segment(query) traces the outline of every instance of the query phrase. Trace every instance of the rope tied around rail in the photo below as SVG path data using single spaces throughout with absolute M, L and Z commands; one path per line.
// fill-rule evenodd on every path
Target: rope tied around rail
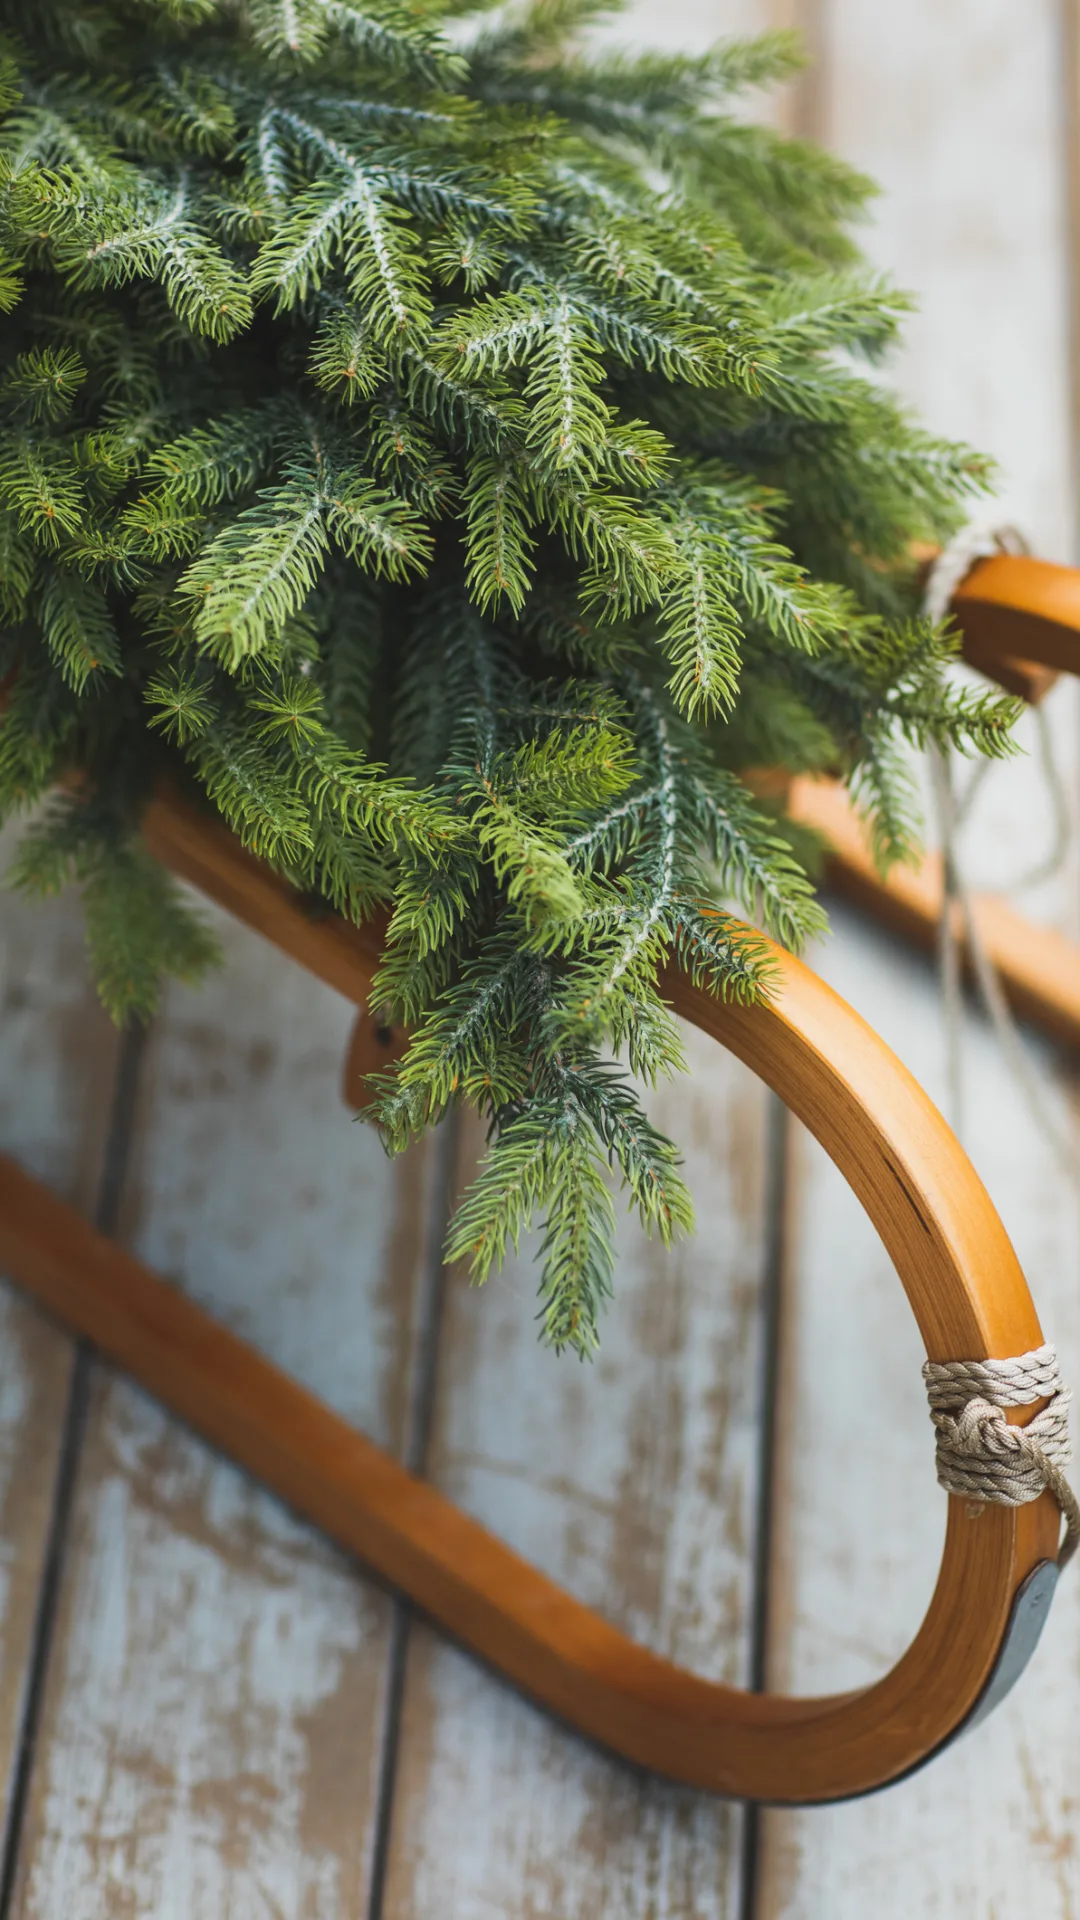
M 971 1502 L 1021 1506 L 1050 1490 L 1065 1519 L 1065 1533 L 1057 1561 L 1062 1569 L 1080 1544 L 1080 1505 L 1063 1471 L 1072 1455 L 1069 1427 L 1071 1395 L 1061 1376 L 1055 1346 L 1048 1344 L 1023 1355 L 1003 1360 L 927 1362 L 922 1369 L 936 1435 L 936 1478 L 944 1489 Z M 1026 1426 L 1009 1425 L 1004 1409 L 1032 1404 L 1040 1399 L 1047 1402 Z

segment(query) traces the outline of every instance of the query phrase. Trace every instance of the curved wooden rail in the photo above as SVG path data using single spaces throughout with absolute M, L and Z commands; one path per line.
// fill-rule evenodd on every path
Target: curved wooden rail
M 978 562 L 954 596 L 950 609 L 962 634 L 964 660 L 1030 702 L 1038 702 L 1061 671 L 1080 675 L 1080 570 L 1024 556 L 1001 555 Z M 801 776 L 787 782 L 786 805 L 791 818 L 821 834 L 828 848 L 828 878 L 838 892 L 902 937 L 931 953 L 936 948 L 944 898 L 941 856 L 931 853 L 917 866 L 895 866 L 884 879 L 877 869 L 863 825 L 839 781 Z M 1080 945 L 1057 931 L 1030 921 L 999 895 L 983 893 L 972 902 L 980 940 L 1016 1013 L 1071 1047 L 1080 1046 Z M 966 944 L 964 929 L 958 928 L 962 951 Z
M 932 1755 L 973 1711 L 995 1666 L 1018 1589 L 1035 1568 L 1056 1556 L 1060 1516 L 1048 1495 L 1027 1508 L 971 1510 L 951 1500 L 941 1570 L 929 1611 L 909 1651 L 881 1681 L 860 1692 L 821 1700 L 752 1695 L 698 1678 L 632 1642 L 537 1571 L 110 1242 L 103 1239 L 9 1162 L 0 1162 L 0 1262 L 47 1306 L 516 1684 L 567 1722 L 632 1761 L 700 1789 L 772 1801 L 824 1801 L 882 1786 Z M 874 1221 L 906 1290 L 931 1358 L 1007 1356 L 1041 1343 L 1039 1323 L 1013 1250 L 979 1178 L 932 1103 L 873 1031 L 810 970 L 777 948 L 773 996 L 753 1009 L 722 1004 L 674 973 L 666 983 L 676 1009 L 734 1052 L 772 1086 L 826 1147 Z M 380 947 L 380 931 L 306 916 L 298 896 L 246 854 L 225 830 L 179 802 L 165 798 L 150 808 L 146 836 L 157 855 L 350 998 L 364 1004 Z
M 883 879 L 875 863 L 867 831 L 839 781 L 799 776 L 790 783 L 786 806 L 791 817 L 821 835 L 827 846 L 827 879 L 835 892 L 885 925 L 892 932 L 929 954 L 936 952 L 944 903 L 943 863 L 938 853 L 927 854 L 917 865 L 897 865 Z M 972 907 L 982 945 L 1000 979 L 1013 1011 L 1054 1039 L 1072 1048 L 1080 1047 L 1080 944 L 1055 929 L 1030 921 L 999 894 L 979 893 L 973 897 Z M 965 929 L 958 923 L 957 932 L 965 962 L 969 964 Z
M 1080 570 L 1027 556 L 1002 554 L 980 561 L 962 582 L 949 608 L 962 636 L 964 659 L 1029 701 L 1040 698 L 1049 678 L 1060 672 L 1080 674 Z

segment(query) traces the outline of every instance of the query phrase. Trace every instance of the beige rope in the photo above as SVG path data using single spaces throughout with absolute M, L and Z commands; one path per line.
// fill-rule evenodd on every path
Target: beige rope
M 943 899 L 938 931 L 938 964 L 944 1019 L 949 1120 L 957 1134 L 963 1136 L 962 949 L 959 921 L 964 920 L 981 989 L 985 985 L 987 966 L 980 965 L 982 949 L 957 857 L 958 829 L 985 775 L 987 762 L 977 769 L 969 790 L 959 804 L 953 788 L 952 757 L 946 747 L 931 744 L 928 755 L 932 789 L 942 846 L 943 872 Z M 1023 554 L 1029 550 L 1022 532 L 1010 525 L 969 522 L 955 534 L 934 560 L 926 578 L 922 612 L 936 627 L 946 620 L 956 592 L 980 559 L 1004 553 Z M 1010 1049 L 1007 1037 L 994 1018 L 998 1007 L 987 1004 L 1000 1041 L 1013 1063 L 1020 1043 Z M 1033 1100 L 1028 1076 L 1022 1074 L 1028 1099 Z
M 1042 1084 L 1026 1053 L 1000 981 L 982 942 L 958 854 L 959 829 L 989 764 L 983 762 L 959 803 L 953 789 L 951 756 L 946 748 L 930 747 L 930 771 L 942 845 L 943 865 L 943 907 L 939 924 L 938 957 L 944 1016 L 949 1119 L 957 1133 L 963 1135 L 962 985 L 962 927 L 980 993 L 1005 1060 L 1019 1086 L 1034 1120 L 1069 1180 L 1080 1189 L 1080 1172 L 1071 1143 L 1062 1137 L 1047 1105 Z M 923 615 L 938 624 L 946 618 L 953 595 L 979 559 L 999 553 L 1028 553 L 1028 544 L 1016 527 L 972 524 L 965 526 L 946 546 L 931 567 L 924 592 Z M 1070 836 L 1069 809 L 1043 710 L 1035 707 L 1041 762 L 1056 822 L 1053 849 L 1033 867 L 1007 884 L 1015 889 L 1035 884 L 1058 870 L 1065 860 Z
M 973 1502 L 1020 1506 L 1050 1490 L 1065 1518 L 1065 1535 L 1058 1556 L 1059 1568 L 1066 1564 L 1080 1544 L 1080 1506 L 1063 1472 L 1072 1454 L 1069 1430 L 1070 1392 L 1062 1380 L 1055 1348 L 1049 1344 L 1023 1355 L 1003 1360 L 925 1363 L 923 1371 L 936 1437 L 937 1478 L 945 1490 Z M 1039 1399 L 1047 1402 L 1026 1426 L 1009 1425 L 1004 1409 L 1032 1404 Z
M 1005 1361 L 927 1363 L 923 1370 L 937 1439 L 937 1478 L 945 1489 L 974 1503 L 1025 1504 L 1050 1490 L 1066 1522 L 1057 1564 L 1063 1568 L 1080 1544 L 1080 1506 L 1062 1470 L 1070 1459 L 1069 1414 L 1071 1396 L 1062 1379 L 1055 1349 L 1050 1345 Z M 931 754 L 931 771 L 942 839 L 944 892 L 939 951 L 948 1053 L 947 1074 L 954 1127 L 962 1124 L 960 925 L 962 921 L 978 985 L 1002 1050 L 1040 1128 L 1072 1179 L 1078 1178 L 1075 1161 L 1046 1110 L 1042 1087 L 1024 1050 L 1000 982 L 979 936 L 971 899 L 957 860 L 957 830 L 980 782 L 979 774 L 958 807 L 954 792 L 948 753 L 939 749 Z M 960 584 L 980 558 L 1003 552 L 1025 553 L 1028 545 L 1014 528 L 965 527 L 937 559 L 927 581 L 923 613 L 937 624 L 942 621 Z M 1054 854 L 1021 879 L 1020 886 L 1043 879 L 1062 863 L 1068 840 L 1067 809 L 1043 713 L 1036 708 L 1042 760 L 1055 811 Z M 1004 1410 L 1041 1400 L 1048 1402 L 1025 1427 L 1009 1425 Z
M 946 617 L 955 593 L 980 559 L 1003 554 L 1025 555 L 1031 550 L 1021 531 L 1012 525 L 969 522 L 944 547 L 931 565 L 924 587 L 923 613 L 935 625 L 940 625 Z

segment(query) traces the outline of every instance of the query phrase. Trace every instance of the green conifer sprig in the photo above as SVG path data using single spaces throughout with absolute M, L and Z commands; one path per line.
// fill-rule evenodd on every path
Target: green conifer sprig
M 553 1344 L 591 1352 L 612 1280 L 612 1182 L 622 1182 L 644 1228 L 668 1241 L 693 1218 L 676 1151 L 647 1121 L 637 1087 L 683 1065 L 680 1035 L 656 983 L 670 957 L 710 990 L 750 999 L 768 989 L 768 949 L 737 912 L 795 946 L 823 924 L 790 832 L 752 799 L 739 770 L 771 760 L 846 773 L 872 817 L 883 859 L 909 847 L 914 827 L 903 745 L 937 738 L 990 754 L 1007 750 L 1010 703 L 953 686 L 950 639 L 915 619 L 909 543 L 947 533 L 986 464 L 920 430 L 858 361 L 881 358 L 908 304 L 862 266 L 847 230 L 869 187 L 835 159 L 740 119 L 732 94 L 789 71 L 796 53 L 783 35 L 689 57 L 580 50 L 598 0 L 544 0 L 447 30 L 468 0 L 49 0 L 0 3 L 0 813 L 44 805 L 23 839 L 14 877 L 33 892 L 82 885 L 94 966 L 113 1013 L 150 1014 L 164 973 L 191 979 L 213 956 L 198 915 L 138 844 L 138 814 L 162 773 L 190 783 L 265 861 L 348 916 L 390 915 L 375 1000 L 414 1030 L 404 1061 L 380 1086 L 376 1117 L 395 1151 L 463 1100 L 484 1112 L 489 1150 L 452 1224 L 448 1248 L 481 1278 L 539 1222 L 542 1326 Z

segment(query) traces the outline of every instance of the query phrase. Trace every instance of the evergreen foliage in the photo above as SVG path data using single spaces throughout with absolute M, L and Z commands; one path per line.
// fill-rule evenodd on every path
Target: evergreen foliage
M 396 1151 L 458 1101 L 477 1103 L 491 1124 L 488 1154 L 452 1225 L 451 1247 L 482 1279 L 535 1217 L 543 1221 L 542 1322 L 553 1343 L 589 1352 L 611 1280 L 612 1168 L 645 1226 L 668 1239 L 692 1221 L 675 1147 L 646 1120 L 634 1086 L 680 1066 L 679 1034 L 656 989 L 657 963 L 671 953 L 713 991 L 750 998 L 768 988 L 763 946 L 735 910 L 795 945 L 822 922 L 791 835 L 753 800 L 739 769 L 767 762 L 842 770 L 864 794 L 884 860 L 906 850 L 914 830 L 902 746 L 932 738 L 995 754 L 1006 749 L 1010 704 L 956 690 L 946 674 L 951 642 L 915 618 L 909 545 L 942 536 L 986 471 L 969 451 L 928 438 L 864 368 L 892 342 L 906 303 L 865 271 L 846 231 L 868 185 L 830 157 L 739 119 L 732 95 L 789 71 L 794 53 L 782 36 L 690 57 L 582 52 L 596 0 L 527 0 L 522 10 L 459 20 L 456 0 L 0 0 L 0 620 L 0 806 L 26 809 L 76 771 L 24 838 L 15 877 L 38 892 L 81 881 L 101 990 L 114 1015 L 151 1012 L 161 972 L 197 975 L 213 948 L 172 883 L 139 848 L 138 811 L 164 770 L 195 785 L 258 855 L 348 916 L 391 912 L 377 1001 L 415 1030 L 405 1062 L 381 1087 L 377 1118 Z

